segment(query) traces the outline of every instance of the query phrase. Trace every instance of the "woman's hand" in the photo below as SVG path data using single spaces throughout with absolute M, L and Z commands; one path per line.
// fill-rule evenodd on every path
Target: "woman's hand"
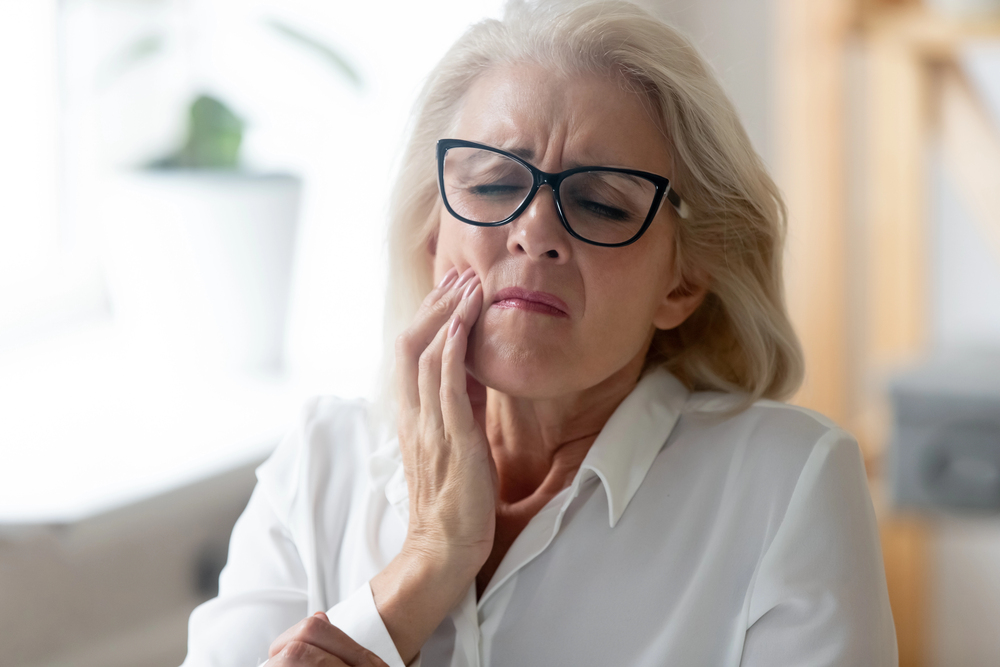
M 400 403 L 399 428 L 400 446 L 409 494 L 409 525 L 404 551 L 450 564 L 456 569 L 475 575 L 488 557 L 493 545 L 495 512 L 495 470 L 486 437 L 475 419 L 467 388 L 465 361 L 469 331 L 479 314 L 483 292 L 478 279 L 469 269 L 458 278 L 453 268 L 442 280 L 442 284 L 427 297 L 412 326 L 400 336 L 397 346 L 397 362 Z
M 268 667 L 387 667 L 385 662 L 373 653 L 362 647 L 338 628 L 331 624 L 325 613 L 318 612 L 288 629 L 273 642 L 269 651 Z
M 482 307 L 482 287 L 471 269 L 459 276 L 453 268 L 426 298 L 413 323 L 397 340 L 396 351 L 399 401 L 399 441 L 409 494 L 409 529 L 400 554 L 371 583 L 375 603 L 405 663 L 409 662 L 451 609 L 464 597 L 492 549 L 495 528 L 496 470 L 485 435 L 477 419 L 468 393 L 465 363 L 469 332 Z

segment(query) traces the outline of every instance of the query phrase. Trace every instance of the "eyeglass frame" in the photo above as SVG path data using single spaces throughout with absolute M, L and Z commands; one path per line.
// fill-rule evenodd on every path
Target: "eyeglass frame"
M 659 210 L 661 202 L 665 198 L 672 204 L 681 218 L 687 217 L 683 200 L 670 186 L 669 179 L 654 173 L 625 168 L 594 166 L 582 166 L 554 173 L 542 171 L 518 156 L 495 147 L 471 141 L 456 139 L 438 139 L 437 144 L 438 182 L 443 203 L 450 214 L 465 223 L 482 227 L 495 227 L 510 223 L 525 211 L 542 185 L 549 185 L 561 223 L 569 234 L 582 242 L 603 247 L 622 247 L 636 242 L 648 228 Z M 584 238 L 574 231 L 568 222 L 563 210 L 559 194 L 559 187 L 565 179 L 578 173 L 595 171 L 621 173 L 642 178 L 652 183 L 655 188 L 654 197 L 645 220 L 638 231 L 628 240 L 617 243 L 604 243 Z M 485 222 L 473 221 L 458 214 L 451 206 L 445 193 L 444 172 L 444 161 L 448 150 L 461 147 L 480 149 L 495 153 L 512 160 L 526 168 L 532 174 L 533 182 L 530 192 L 510 216 L 499 222 Z

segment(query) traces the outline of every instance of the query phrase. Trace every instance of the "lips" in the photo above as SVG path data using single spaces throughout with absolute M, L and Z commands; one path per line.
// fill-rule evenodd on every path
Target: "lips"
M 529 290 L 517 287 L 509 287 L 498 291 L 494 296 L 492 306 L 500 308 L 509 308 L 525 310 L 561 317 L 568 317 L 569 308 L 561 299 L 549 293 Z

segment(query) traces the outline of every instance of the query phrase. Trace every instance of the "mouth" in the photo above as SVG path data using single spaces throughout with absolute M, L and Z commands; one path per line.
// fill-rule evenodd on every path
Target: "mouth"
M 498 291 L 494 296 L 492 306 L 502 309 L 517 309 L 560 317 L 569 317 L 569 308 L 562 300 L 551 294 L 544 292 L 532 291 L 517 287 L 509 287 Z

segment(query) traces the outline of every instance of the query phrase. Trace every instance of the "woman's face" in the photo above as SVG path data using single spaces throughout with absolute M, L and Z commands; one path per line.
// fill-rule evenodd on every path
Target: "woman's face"
M 679 325 L 700 303 L 704 290 L 676 290 L 680 282 L 673 269 L 673 222 L 665 202 L 644 235 L 632 245 L 614 248 L 591 245 L 571 237 L 560 222 L 551 191 L 546 185 L 517 219 L 500 227 L 477 227 L 455 219 L 442 205 L 438 235 L 432 245 L 434 273 L 438 280 L 453 266 L 461 271 L 471 266 L 483 282 L 483 310 L 471 333 L 467 367 L 474 377 L 488 387 L 526 398 L 551 398 L 596 386 L 626 368 L 640 368 L 655 328 L 668 329 Z M 516 153 L 543 171 L 556 172 L 583 165 L 626 167 L 671 176 L 667 143 L 640 98 L 612 78 L 595 74 L 561 77 L 537 65 L 497 68 L 481 76 L 468 91 L 451 138 L 475 141 Z M 534 296 L 507 298 L 500 292 L 512 288 L 552 295 L 563 312 L 532 304 Z

